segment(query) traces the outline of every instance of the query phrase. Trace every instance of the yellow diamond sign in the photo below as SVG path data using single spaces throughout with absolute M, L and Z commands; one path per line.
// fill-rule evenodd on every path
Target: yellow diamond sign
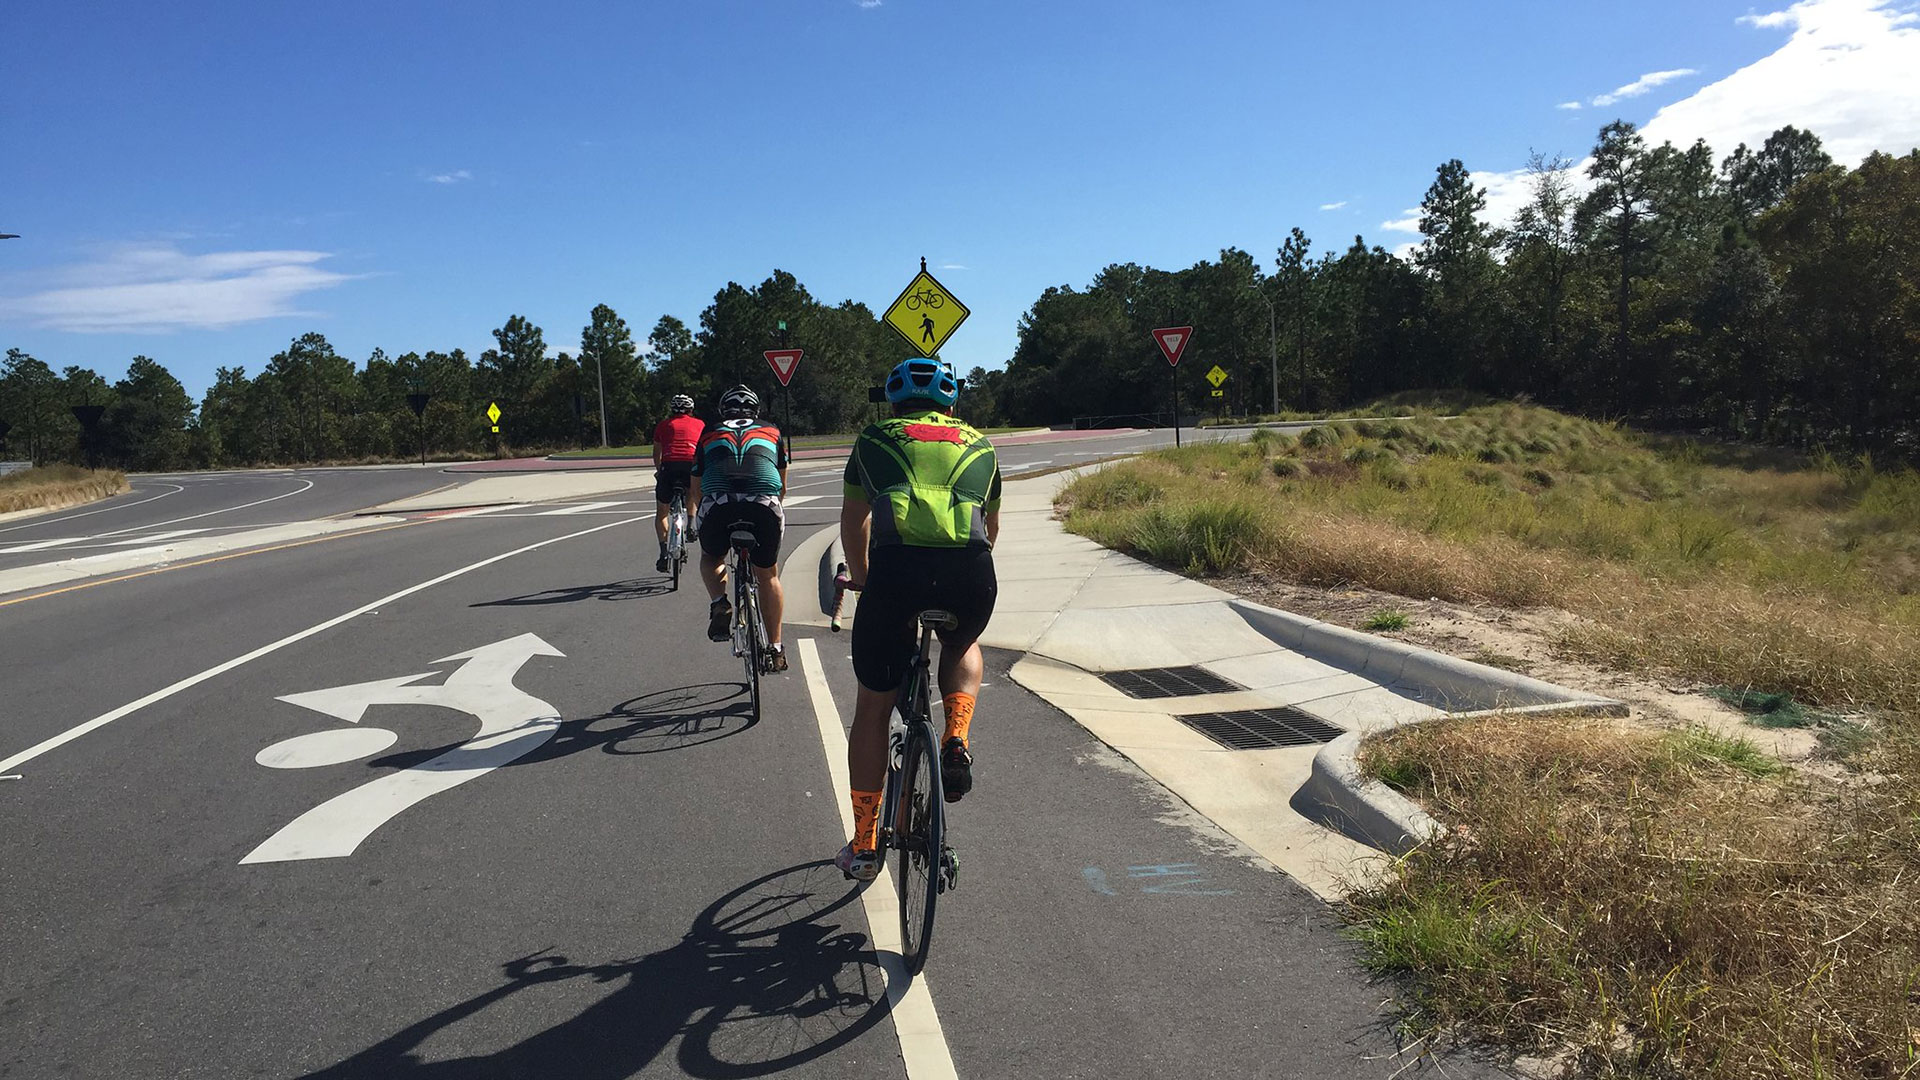
M 1228 373 L 1216 364 L 1205 376 L 1208 381 L 1216 388 L 1220 387 L 1223 382 L 1228 378 Z
M 971 312 L 923 269 L 917 275 L 885 313 L 884 321 L 904 338 L 923 356 L 933 356 Z
M 490 402 L 489 406 L 486 412 L 490 424 L 497 424 L 502 414 L 497 402 Z

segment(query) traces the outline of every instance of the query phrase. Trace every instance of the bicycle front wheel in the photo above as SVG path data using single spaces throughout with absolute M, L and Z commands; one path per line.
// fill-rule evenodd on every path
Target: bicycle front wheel
M 897 859 L 895 876 L 898 891 L 903 962 L 909 975 L 923 970 L 933 929 L 941 868 L 941 853 L 944 843 L 944 802 L 937 747 L 929 724 L 922 718 L 910 724 L 901 777 L 895 844 Z

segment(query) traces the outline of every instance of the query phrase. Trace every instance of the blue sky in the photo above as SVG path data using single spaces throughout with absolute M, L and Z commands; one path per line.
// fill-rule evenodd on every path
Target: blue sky
M 1128 260 L 1174 269 L 1240 245 L 1268 264 L 1289 226 L 1301 225 L 1320 246 L 1410 243 L 1405 220 L 1442 160 L 1460 156 L 1506 206 L 1530 149 L 1581 158 L 1601 123 L 1622 116 L 1676 141 L 1705 135 L 1720 155 L 1786 121 L 1814 127 L 1840 158 L 1920 143 L 1920 27 L 1907 0 L 1565 2 L 1288 4 L 1273 0 L 973 0 L 699 0 L 690 3 L 249 3 L 29 3 L 9 9 L 10 59 L 0 91 L 0 230 L 23 235 L 0 243 L 0 344 L 118 378 L 137 352 L 160 359 L 199 397 L 219 364 L 257 370 L 295 335 L 318 329 L 345 355 L 490 346 L 489 331 L 517 312 L 544 326 L 551 346 L 572 349 L 594 303 L 611 303 L 642 338 L 662 313 L 694 323 L 717 288 L 790 270 L 820 299 L 885 307 L 924 257 L 973 314 L 945 350 L 961 368 L 1006 362 L 1020 316 L 1048 284 L 1084 285 L 1104 264 Z

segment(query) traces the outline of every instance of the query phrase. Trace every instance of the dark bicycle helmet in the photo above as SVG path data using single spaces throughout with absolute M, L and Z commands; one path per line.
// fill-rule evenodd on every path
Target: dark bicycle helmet
M 750 418 L 757 415 L 760 404 L 757 394 L 750 388 L 741 383 L 722 393 L 718 405 L 720 414 L 723 419 Z
M 682 414 L 691 413 L 695 406 L 693 399 L 689 396 L 684 394 L 675 394 L 670 400 L 669 405 L 670 411 L 674 414 Z
M 888 402 L 895 404 L 914 399 L 931 400 L 943 408 L 953 406 L 959 394 L 959 384 L 951 364 L 943 360 L 916 357 L 903 361 L 892 370 L 885 384 L 885 392 Z

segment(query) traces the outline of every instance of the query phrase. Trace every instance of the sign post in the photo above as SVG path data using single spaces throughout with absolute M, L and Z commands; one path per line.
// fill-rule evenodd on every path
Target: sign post
M 407 394 L 407 402 L 416 416 L 421 450 L 421 463 L 423 467 L 427 464 L 426 456 L 427 450 L 424 423 L 424 411 L 430 399 L 431 395 L 425 392 L 416 392 Z
M 1216 422 L 1223 421 L 1226 404 L 1223 385 L 1230 375 L 1216 363 L 1206 374 L 1206 378 L 1213 388 L 1210 392 L 1216 406 Z
M 1180 425 L 1180 412 L 1177 373 L 1177 367 L 1184 352 L 1192 337 L 1193 326 L 1182 326 L 1159 328 L 1151 331 L 1151 335 L 1169 364 L 1173 393 L 1173 404 L 1176 447 L 1181 446 Z
M 89 404 L 71 406 L 70 410 L 82 428 L 82 439 L 86 447 L 86 454 L 89 469 L 97 468 L 95 430 L 106 410 L 106 406 Z
M 502 412 L 496 402 L 490 402 L 486 414 L 490 423 L 490 430 L 494 437 L 493 441 L 496 459 L 501 456 L 501 445 L 498 436 L 500 431 L 499 422 Z

